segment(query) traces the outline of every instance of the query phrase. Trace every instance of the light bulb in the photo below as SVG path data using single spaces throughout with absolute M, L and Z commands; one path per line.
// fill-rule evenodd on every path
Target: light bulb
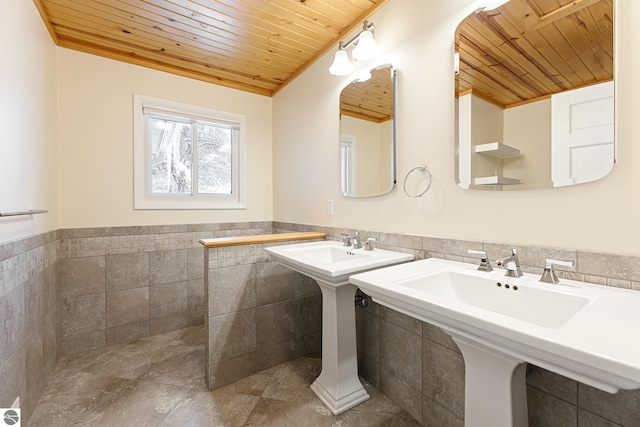
M 359 35 L 358 40 L 356 47 L 352 51 L 353 58 L 356 60 L 367 60 L 375 58 L 379 52 L 379 48 L 375 41 L 373 37 L 373 33 L 369 30 L 365 30 Z
M 348 55 L 346 51 L 341 49 L 336 52 L 333 62 L 329 69 L 330 74 L 339 76 L 349 74 L 355 70 L 355 66 L 349 59 Z

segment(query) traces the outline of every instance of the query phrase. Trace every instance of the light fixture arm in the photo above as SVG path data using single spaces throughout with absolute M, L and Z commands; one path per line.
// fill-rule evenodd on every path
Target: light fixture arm
M 355 44 L 352 54 L 354 60 L 369 60 L 374 58 L 378 53 L 379 49 L 373 37 L 373 33 L 374 25 L 365 19 L 363 25 L 363 29 L 355 36 L 347 42 L 341 41 L 339 43 L 338 49 L 335 54 L 333 63 L 329 68 L 329 72 L 333 75 L 345 75 L 353 72 L 355 68 L 354 63 L 350 60 L 346 49 Z
M 340 41 L 339 44 L 339 50 L 343 50 L 348 48 L 354 44 L 359 38 L 361 33 L 364 31 L 373 31 L 375 27 L 373 23 L 372 23 L 367 20 L 365 20 L 363 24 L 363 29 L 355 36 L 351 39 L 345 43 L 344 41 Z

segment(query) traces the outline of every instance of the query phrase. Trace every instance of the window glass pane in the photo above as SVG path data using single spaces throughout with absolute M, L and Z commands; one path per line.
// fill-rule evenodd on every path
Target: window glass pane
M 151 192 L 155 194 L 171 193 L 192 194 L 192 126 L 188 123 L 179 122 L 160 117 L 149 116 L 149 137 L 151 156 Z
M 217 126 L 215 124 L 199 122 L 197 125 L 198 141 L 197 153 L 198 181 L 198 192 L 204 194 L 231 194 L 232 190 L 232 160 L 233 138 L 233 130 L 227 127 Z
M 246 209 L 246 193 L 244 155 L 246 143 L 245 137 L 246 116 L 239 114 L 222 111 L 134 94 L 134 209 Z

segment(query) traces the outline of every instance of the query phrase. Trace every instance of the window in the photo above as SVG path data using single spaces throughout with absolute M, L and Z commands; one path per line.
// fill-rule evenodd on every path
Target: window
M 244 184 L 244 149 L 245 115 L 219 111 L 135 94 L 134 102 L 134 209 L 245 209 Z

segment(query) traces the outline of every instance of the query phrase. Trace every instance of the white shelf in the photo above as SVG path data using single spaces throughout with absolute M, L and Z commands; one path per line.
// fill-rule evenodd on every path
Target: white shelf
M 520 150 L 516 148 L 509 146 L 499 142 L 491 142 L 493 143 L 480 144 L 475 146 L 475 152 L 494 157 L 499 158 L 505 158 L 516 157 L 520 156 Z
M 498 176 L 488 176 L 486 177 L 480 177 L 474 179 L 474 184 L 477 185 L 516 185 L 521 183 L 519 179 L 510 178 L 506 177 Z

